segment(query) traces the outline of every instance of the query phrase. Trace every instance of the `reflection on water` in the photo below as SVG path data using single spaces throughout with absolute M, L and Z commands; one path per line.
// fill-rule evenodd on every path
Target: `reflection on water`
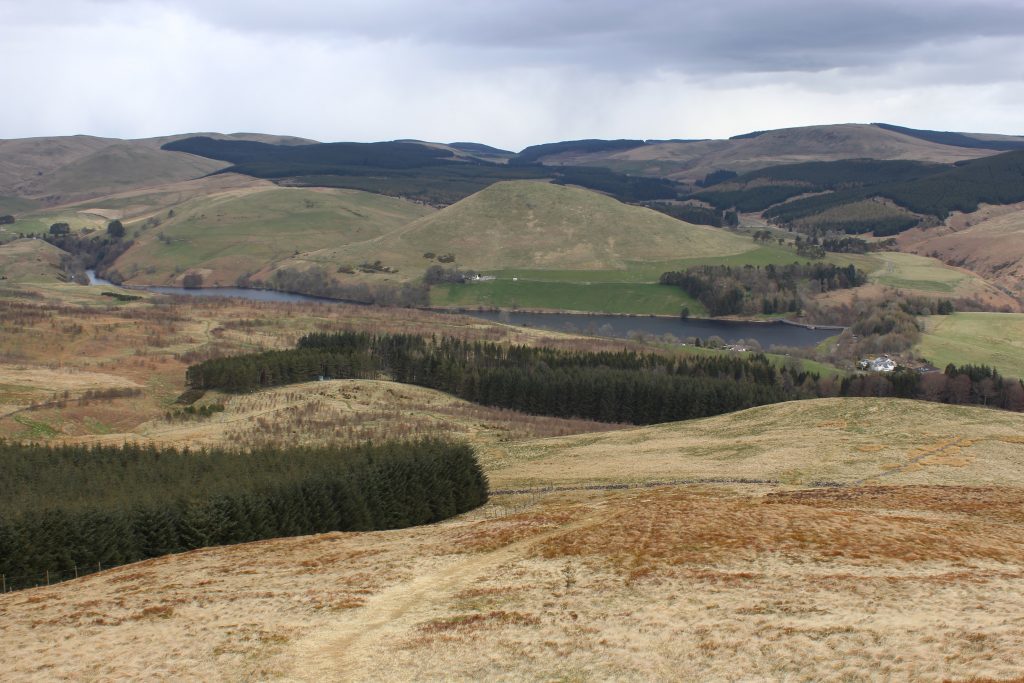
M 838 333 L 837 329 L 808 328 L 776 321 L 764 323 L 701 319 L 681 319 L 665 317 L 600 314 L 590 315 L 585 314 L 465 311 L 468 315 L 492 321 L 552 330 L 594 334 L 607 337 L 627 338 L 636 333 L 681 341 L 697 336 L 704 341 L 714 336 L 730 343 L 753 339 L 764 349 L 776 346 L 811 347 Z M 280 302 L 328 303 L 335 300 L 268 290 L 236 288 L 212 288 L 192 289 L 153 286 L 141 288 L 156 293 L 201 297 L 236 297 L 259 301 Z M 109 281 L 96 277 L 94 271 L 88 270 L 89 284 L 110 285 Z
M 580 332 L 612 337 L 626 338 L 635 333 L 667 338 L 667 334 L 681 341 L 691 337 L 700 337 L 703 341 L 716 336 L 729 343 L 754 339 L 765 349 L 774 345 L 800 347 L 811 347 L 840 332 L 835 329 L 813 329 L 777 321 L 764 323 L 691 318 L 686 320 L 668 317 L 610 315 L 600 314 L 593 315 L 552 313 L 498 312 L 470 312 L 469 315 L 494 321 L 558 331 Z

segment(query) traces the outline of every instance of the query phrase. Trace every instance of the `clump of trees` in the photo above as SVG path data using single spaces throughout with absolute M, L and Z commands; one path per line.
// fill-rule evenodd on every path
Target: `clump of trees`
M 734 210 L 721 210 L 709 207 L 686 203 L 650 202 L 646 206 L 677 219 L 690 223 L 700 225 L 707 225 L 715 227 L 737 227 L 739 218 Z
M 322 267 L 316 266 L 302 270 L 295 268 L 285 268 L 275 271 L 269 280 L 254 280 L 249 276 L 240 277 L 236 282 L 239 287 L 266 288 L 281 291 L 359 303 L 387 306 L 415 307 L 429 305 L 429 287 L 422 283 L 406 283 L 402 284 L 380 283 L 371 286 L 365 283 L 342 283 L 335 279 Z
M 435 264 L 426 269 L 423 280 L 427 285 L 450 283 L 463 283 L 474 277 L 477 273 L 471 270 L 464 270 L 454 267 L 448 268 Z
M 664 272 L 659 279 L 661 284 L 676 286 L 701 302 L 712 316 L 798 313 L 802 308 L 801 290 L 820 292 L 857 287 L 866 283 L 867 275 L 852 264 L 844 267 L 826 263 L 806 264 L 795 263 L 783 266 L 696 266 L 683 271 Z
M 110 566 L 206 546 L 333 531 L 358 531 L 399 528 L 439 521 L 482 505 L 488 498 L 487 480 L 471 447 L 464 443 L 430 439 L 410 442 L 330 448 L 258 449 L 245 453 L 222 450 L 182 451 L 145 446 L 43 446 L 0 442 L 0 573 L 7 575 L 7 588 L 19 587 L 17 577 L 41 577 L 44 571 L 71 571 L 73 567 Z

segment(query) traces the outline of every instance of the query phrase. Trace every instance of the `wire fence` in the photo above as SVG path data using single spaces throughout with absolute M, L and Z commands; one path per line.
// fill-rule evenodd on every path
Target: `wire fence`
M 71 569 L 64 569 L 46 570 L 42 573 L 21 575 L 0 574 L 0 594 L 26 589 L 52 585 L 102 571 L 120 565 L 99 563 L 93 564 L 85 564 L 81 565 L 74 563 Z

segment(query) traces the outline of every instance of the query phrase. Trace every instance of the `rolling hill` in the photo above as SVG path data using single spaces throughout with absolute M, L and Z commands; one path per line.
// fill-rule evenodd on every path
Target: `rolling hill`
M 123 191 L 198 178 L 226 167 L 226 163 L 189 154 L 161 151 L 161 145 L 190 135 L 130 140 L 78 135 L 74 136 L 0 140 L 0 209 L 8 202 L 11 209 L 24 210 L 40 205 L 51 206 Z M 280 145 L 306 144 L 312 141 L 292 137 L 246 133 L 227 135 L 211 133 L 207 136 L 225 139 L 272 143 Z M 23 206 L 17 207 L 19 197 Z
M 480 270 L 515 268 L 562 270 L 623 269 L 631 262 L 733 255 L 755 248 L 752 242 L 719 230 L 685 223 L 651 210 L 624 204 L 604 195 L 578 188 L 533 181 L 497 182 L 470 197 L 379 238 L 307 256 L 311 258 L 354 263 L 379 260 L 408 273 L 422 272 L 429 264 L 423 253 L 454 254 L 458 266 Z
M 935 256 L 945 261 L 971 269 L 1019 297 L 1024 295 L 1024 203 L 1001 206 L 983 206 L 979 211 L 969 214 L 954 214 L 942 226 L 921 230 L 911 230 L 900 236 L 900 247 L 905 250 Z
M 106 570 L 73 581 L 0 596 L 9 651 L 5 669 L 11 678 L 164 678 L 324 680 L 528 679 L 733 679 L 918 678 L 964 680 L 1009 680 L 1024 674 L 1019 657 L 1023 528 L 1021 417 L 989 410 L 872 399 L 825 400 L 767 407 L 692 423 L 516 443 L 485 462 L 495 488 L 518 487 L 519 493 L 496 491 L 487 507 L 441 524 L 387 532 L 325 534 L 198 550 Z M 614 488 L 588 491 L 581 487 L 595 482 Z
M 0 245 L 0 285 L 24 283 L 48 283 L 64 281 L 64 273 L 61 267 L 62 258 L 69 254 L 42 240 L 30 239 L 17 239 Z
M 998 144 L 987 149 L 954 146 L 870 124 L 840 124 L 774 130 L 739 136 L 726 140 L 669 141 L 634 145 L 622 140 L 624 149 L 606 149 L 589 153 L 587 145 L 564 151 L 554 148 L 555 154 L 537 157 L 541 163 L 555 165 L 604 166 L 620 172 L 665 177 L 694 184 L 713 171 L 728 170 L 743 173 L 775 165 L 813 161 L 833 161 L 845 159 L 908 160 L 946 164 L 996 153 Z M 1019 143 L 1024 139 L 998 135 Z
M 188 269 L 202 275 L 206 285 L 233 285 L 239 276 L 263 271 L 303 252 L 318 250 L 355 241 L 369 240 L 432 212 L 431 208 L 398 199 L 354 190 L 286 188 L 258 185 L 189 199 L 167 211 L 159 225 L 144 229 L 130 249 L 116 261 L 113 267 L 130 282 L 150 284 L 176 283 Z

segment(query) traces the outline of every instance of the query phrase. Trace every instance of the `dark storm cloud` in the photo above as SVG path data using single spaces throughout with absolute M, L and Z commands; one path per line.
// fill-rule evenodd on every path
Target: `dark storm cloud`
M 675 2 L 663 0 L 524 0 L 516 2 L 414 2 L 392 0 L 370 3 L 337 2 L 205 2 L 182 0 L 183 6 L 205 20 L 238 30 L 378 41 L 404 40 L 446 48 L 458 55 L 469 50 L 493 60 L 532 64 L 583 65 L 612 72 L 642 68 L 688 71 L 692 74 L 734 72 L 807 71 L 884 65 L 923 46 L 952 45 L 980 38 L 1024 37 L 1024 2 L 877 0 L 864 2 L 788 1 Z
M 851 121 L 884 121 L 924 128 L 1020 133 L 1024 93 L 1024 0 L 866 0 L 862 2 L 721 0 L 671 2 L 664 0 L 433 0 L 65 0 L 26 2 L 0 0 L 0 87 L 17 97 L 18 107 L 0 108 L 0 137 L 79 132 L 124 136 L 157 135 L 186 130 L 263 130 L 324 139 L 474 139 L 509 148 L 573 137 L 720 137 L 756 129 Z

